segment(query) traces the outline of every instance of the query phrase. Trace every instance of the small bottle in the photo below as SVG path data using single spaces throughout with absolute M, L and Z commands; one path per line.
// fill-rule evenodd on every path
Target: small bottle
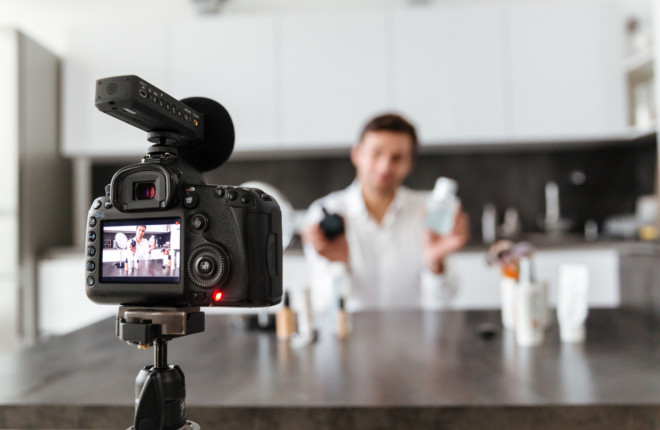
M 172 266 L 171 255 L 168 255 L 167 258 L 167 266 L 170 267 Z
M 501 266 L 500 288 L 501 302 L 501 316 L 503 327 L 509 330 L 515 330 L 516 312 L 516 293 L 518 286 L 518 281 L 519 269 L 517 263 L 508 263 Z
M 167 267 L 167 262 L 168 260 L 166 255 L 164 254 L 163 253 L 162 260 L 162 269 L 165 269 L 166 265 Z
M 337 317 L 337 330 L 336 334 L 339 339 L 344 339 L 350 334 L 352 327 L 350 318 L 350 314 L 346 311 L 345 306 L 345 301 L 343 297 L 339 297 L 339 305 Z
M 537 346 L 543 343 L 547 318 L 547 310 L 546 289 L 544 284 L 534 282 L 531 271 L 531 261 L 527 256 L 520 259 L 520 269 L 519 282 L 516 292 L 516 340 L 519 346 L 528 347 Z
M 445 177 L 441 177 L 436 180 L 434 188 L 426 203 L 426 213 L 425 224 L 432 230 L 441 235 L 451 232 L 460 201 L 456 196 L 457 184 L 455 180 Z
M 128 272 L 129 268 L 128 258 L 125 259 L 124 267 L 126 272 Z
M 136 256 L 135 260 L 134 265 L 135 270 L 138 271 L 139 269 L 139 260 Z
M 496 209 L 494 205 L 489 203 L 484 206 L 481 222 L 482 224 L 482 237 L 483 243 L 491 245 L 496 240 L 497 222 L 497 213 Z
M 134 266 L 134 257 L 131 255 L 129 255 L 127 259 L 127 263 L 128 269 L 129 272 L 133 270 Z
M 283 301 L 284 305 L 282 309 L 277 312 L 275 316 L 276 320 L 276 335 L 279 340 L 288 340 L 292 333 L 296 332 L 296 315 L 290 307 L 290 301 L 288 292 L 285 292 Z

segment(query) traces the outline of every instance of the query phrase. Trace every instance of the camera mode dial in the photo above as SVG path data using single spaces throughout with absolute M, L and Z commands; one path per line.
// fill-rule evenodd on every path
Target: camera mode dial
M 188 260 L 187 267 L 188 277 L 198 286 L 204 288 L 210 288 L 221 284 L 227 277 L 229 270 L 229 261 L 226 253 L 221 248 L 211 245 L 203 245 L 193 250 L 191 255 Z

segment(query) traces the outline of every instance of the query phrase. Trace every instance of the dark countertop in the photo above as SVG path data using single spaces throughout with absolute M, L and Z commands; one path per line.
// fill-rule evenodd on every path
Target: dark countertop
M 629 426 L 635 416 L 648 425 L 660 422 L 660 329 L 650 317 L 630 311 L 605 309 L 590 312 L 587 328 L 587 341 L 583 344 L 561 344 L 556 324 L 548 330 L 545 343 L 537 348 L 518 348 L 511 333 L 500 331 L 489 341 L 476 336 L 476 327 L 487 321 L 500 326 L 498 311 L 389 312 L 354 314 L 354 333 L 341 342 L 328 330 L 321 329 L 319 342 L 295 351 L 269 333 L 243 331 L 235 328 L 236 316 L 207 315 L 205 332 L 174 340 L 169 346 L 169 362 L 179 364 L 186 373 L 188 416 L 212 429 L 220 418 L 225 428 L 331 428 L 384 428 L 435 428 L 443 416 L 460 428 L 483 428 L 484 423 L 505 422 L 509 428 L 528 428 L 536 410 L 548 425 L 544 428 L 570 428 L 571 421 L 585 429 L 585 420 L 621 426 L 592 428 L 654 428 Z M 0 356 L 0 428 L 124 428 L 130 425 L 134 379 L 141 367 L 152 362 L 152 351 L 141 351 L 118 340 L 114 334 L 114 320 L 107 320 L 37 346 Z M 260 427 L 262 418 L 278 425 Z M 358 424 L 367 419 L 373 426 Z M 522 419 L 521 426 L 510 426 Z

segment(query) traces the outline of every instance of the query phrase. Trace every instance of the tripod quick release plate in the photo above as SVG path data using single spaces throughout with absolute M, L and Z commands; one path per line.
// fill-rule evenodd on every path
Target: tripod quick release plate
M 121 306 L 118 311 L 116 321 L 116 334 L 120 339 L 132 344 L 145 345 L 151 345 L 155 339 L 169 340 L 178 337 L 203 332 L 205 327 L 204 313 L 200 311 L 200 307 L 182 308 L 153 308 Z

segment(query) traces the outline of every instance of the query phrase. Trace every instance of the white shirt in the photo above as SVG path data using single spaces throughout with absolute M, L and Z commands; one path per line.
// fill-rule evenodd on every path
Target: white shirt
M 135 248 L 135 254 L 134 254 L 136 258 L 143 259 L 148 258 L 149 254 L 149 250 L 150 246 L 148 241 L 143 237 L 139 243 L 136 235 L 132 240 L 135 240 L 136 243 Z
M 343 216 L 349 249 L 349 269 L 343 263 L 331 262 L 317 254 L 312 245 L 306 244 L 304 249 L 311 281 L 315 309 L 322 309 L 336 301 L 339 293 L 348 297 L 346 305 L 349 310 L 395 308 L 437 308 L 443 306 L 449 291 L 442 275 L 435 275 L 424 267 L 422 256 L 425 230 L 423 219 L 423 212 L 428 192 L 399 187 L 393 200 L 380 224 L 368 214 L 359 183 L 355 182 L 345 189 L 334 192 L 314 202 L 308 210 L 306 224 L 318 223 L 324 216 L 322 207 L 330 213 L 337 213 Z

